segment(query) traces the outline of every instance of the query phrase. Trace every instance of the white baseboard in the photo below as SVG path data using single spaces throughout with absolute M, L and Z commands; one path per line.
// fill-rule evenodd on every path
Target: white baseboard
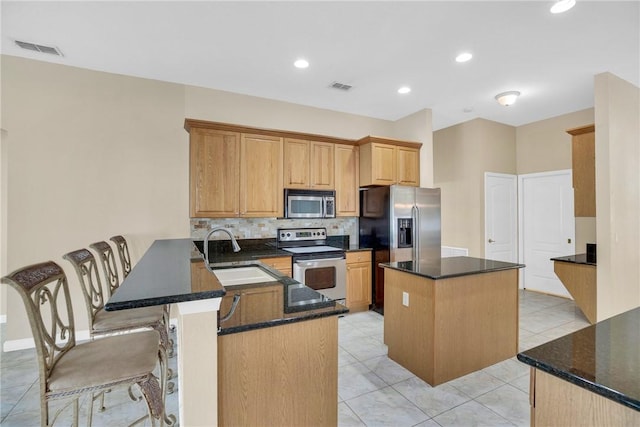
M 3 351 L 6 352 L 14 351 L 33 348 L 35 347 L 35 343 L 33 338 L 23 338 L 25 339 L 11 340 L 5 341 L 3 347 Z M 89 332 L 88 330 L 85 330 L 76 332 L 76 342 L 86 341 L 90 339 Z

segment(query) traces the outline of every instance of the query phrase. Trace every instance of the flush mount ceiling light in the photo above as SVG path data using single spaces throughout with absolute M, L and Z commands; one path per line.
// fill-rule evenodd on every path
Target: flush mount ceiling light
M 508 91 L 499 94 L 495 96 L 495 98 L 499 104 L 503 105 L 504 106 L 509 106 L 515 103 L 520 93 L 519 91 Z
M 407 86 L 403 86 L 399 88 L 397 92 L 400 94 L 406 94 L 410 92 L 411 92 L 411 88 Z
M 294 66 L 297 68 L 302 69 L 306 68 L 309 66 L 309 62 L 307 60 L 303 59 L 299 59 L 294 62 Z
M 556 1 L 550 9 L 550 12 L 554 14 L 562 13 L 567 11 L 576 5 L 576 0 L 558 0 L 560 1 Z
M 469 61 L 472 57 L 473 56 L 471 53 L 465 52 L 460 54 L 455 58 L 456 62 L 457 62 L 461 63 Z

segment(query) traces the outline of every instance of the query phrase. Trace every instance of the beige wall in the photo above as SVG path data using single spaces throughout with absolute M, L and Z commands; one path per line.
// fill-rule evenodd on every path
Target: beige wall
M 596 173 L 596 195 L 598 252 L 597 285 L 597 319 L 602 320 L 630 309 L 640 306 L 640 101 L 640 89 L 608 72 L 595 76 Z
M 395 123 L 364 117 L 219 91 L 87 70 L 2 55 L 2 127 L 11 138 L 2 139 L 2 173 L 6 173 L 3 207 L 7 223 L 6 242 L 6 264 L 0 266 L 2 275 L 28 264 L 51 259 L 61 264 L 69 276 L 78 330 L 87 328 L 83 302 L 73 270 L 60 258 L 63 254 L 117 234 L 123 234 L 130 242 L 134 264 L 156 238 L 189 237 L 188 186 L 188 134 L 183 128 L 185 117 L 268 128 L 290 130 L 356 139 L 370 134 L 397 138 Z M 29 344 L 21 341 L 31 336 L 22 305 L 14 291 L 8 290 L 0 305 L 7 304 L 7 339 L 17 346 Z M 415 123 L 417 134 L 424 133 L 431 134 L 431 123 Z
M 516 132 L 514 127 L 482 119 L 476 119 L 434 132 L 433 140 L 434 186 L 442 188 L 442 242 L 444 246 L 464 247 L 469 249 L 469 256 L 484 257 L 484 172 L 490 172 L 516 174 Z
M 568 169 L 572 169 L 571 140 L 571 135 L 567 134 L 565 130 L 595 123 L 594 122 L 594 108 L 587 109 L 516 127 L 517 174 L 524 174 Z M 596 243 L 596 217 L 576 217 L 575 222 L 575 253 L 586 253 L 586 243 Z

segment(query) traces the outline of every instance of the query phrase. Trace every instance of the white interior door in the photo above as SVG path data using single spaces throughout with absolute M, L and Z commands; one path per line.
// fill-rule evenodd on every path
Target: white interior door
M 523 284 L 524 288 L 561 296 L 571 297 L 553 271 L 553 263 L 550 258 L 561 256 L 571 255 L 575 253 L 575 223 L 573 201 L 573 194 L 571 170 L 560 171 L 520 175 L 519 196 L 521 211 L 521 222 L 520 226 L 521 234 L 521 257 L 520 262 L 526 265 L 523 271 Z
M 518 235 L 517 226 L 518 219 L 517 214 L 517 175 L 503 174 L 485 172 L 485 258 L 514 263 L 518 261 L 517 252 L 518 248 L 517 239 Z

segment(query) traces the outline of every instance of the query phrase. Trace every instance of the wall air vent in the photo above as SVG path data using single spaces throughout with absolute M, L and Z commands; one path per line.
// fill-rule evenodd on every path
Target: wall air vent
M 49 46 L 41 45 L 33 43 L 15 40 L 16 45 L 24 49 L 44 53 L 51 54 L 59 56 L 63 56 L 61 52 L 58 48 Z
M 353 86 L 334 81 L 330 86 L 332 88 L 344 91 L 347 91 L 351 89 L 352 87 Z

